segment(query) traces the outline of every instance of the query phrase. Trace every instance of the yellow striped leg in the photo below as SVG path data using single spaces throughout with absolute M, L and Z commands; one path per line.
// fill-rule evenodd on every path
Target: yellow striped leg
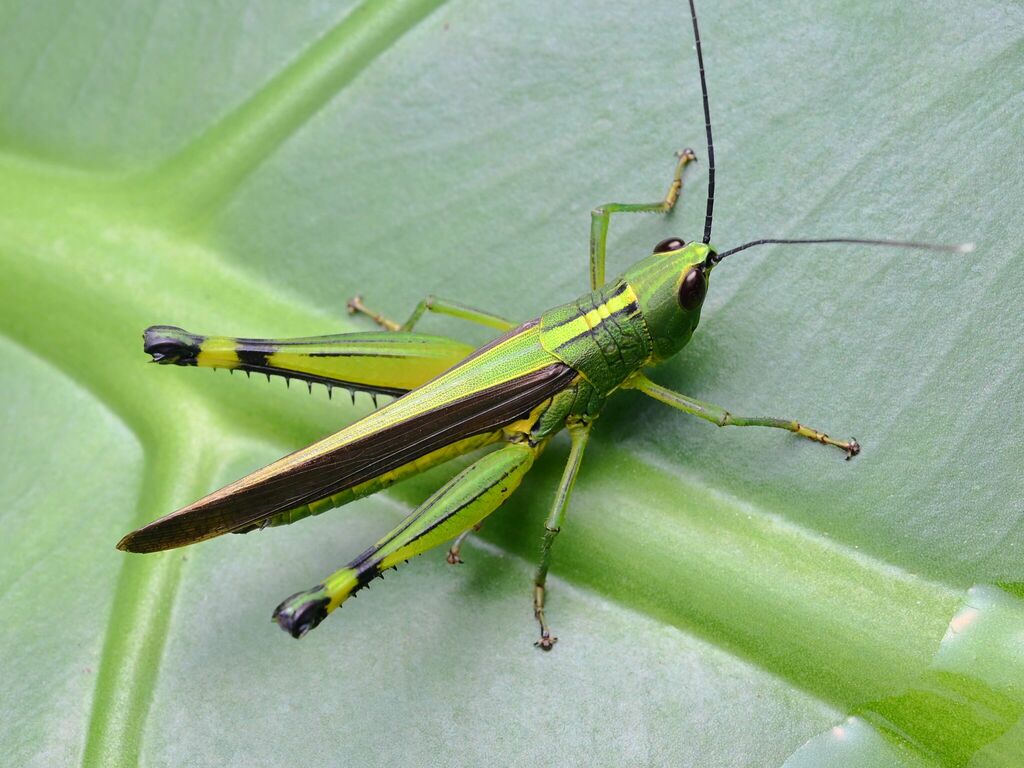
M 696 156 L 692 149 L 685 149 L 676 153 L 678 161 L 671 184 L 663 200 L 656 203 L 641 204 L 625 203 L 609 203 L 594 209 L 591 213 L 590 260 L 591 288 L 596 289 L 605 283 L 605 268 L 606 244 L 611 214 L 625 212 L 638 212 L 669 213 L 674 207 L 682 188 L 682 173 L 687 164 L 696 160 Z
M 357 295 L 346 304 L 350 314 L 359 313 L 366 314 L 379 325 L 391 331 L 411 331 L 422 316 L 427 311 L 450 316 L 505 331 L 512 329 L 517 324 L 497 315 L 470 307 L 457 302 L 430 295 L 419 302 L 407 321 L 401 324 L 371 310 L 363 304 L 361 296 Z
M 860 446 L 854 437 L 845 441 L 835 440 L 824 433 L 793 420 L 767 417 L 754 417 L 738 416 L 719 406 L 694 399 L 660 386 L 639 374 L 624 386 L 639 390 L 658 401 L 711 422 L 719 426 L 758 426 L 782 429 L 819 443 L 837 447 L 844 451 L 848 460 L 860 452 Z
M 569 500 L 589 436 L 590 422 L 579 421 L 567 425 L 571 440 L 570 454 L 550 512 L 546 522 L 540 562 L 535 576 L 534 591 L 534 613 L 540 627 L 540 638 L 534 645 L 546 651 L 551 649 L 558 639 L 551 634 L 544 612 L 546 579 L 549 567 L 551 547 L 564 521 Z
M 397 396 L 423 384 L 462 360 L 474 350 L 473 346 L 440 336 L 376 331 L 284 339 L 257 339 L 198 335 L 173 326 L 162 325 L 149 327 L 144 334 L 144 348 L 157 364 L 219 368 L 265 374 L 306 381 L 311 390 L 313 383 L 323 383 L 331 393 L 333 387 Z
M 283 629 L 297 639 L 316 626 L 344 601 L 386 570 L 444 542 L 478 524 L 511 495 L 533 463 L 543 444 L 534 446 L 524 442 L 509 444 L 479 459 L 443 486 L 392 531 L 349 564 L 312 589 L 295 594 L 282 602 L 272 616 Z

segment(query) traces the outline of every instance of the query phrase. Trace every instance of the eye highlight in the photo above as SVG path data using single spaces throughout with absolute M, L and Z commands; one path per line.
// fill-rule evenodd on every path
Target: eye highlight
M 653 252 L 655 254 L 660 254 L 678 250 L 684 247 L 687 244 L 683 240 L 672 236 L 661 241 L 654 247 Z
M 707 282 L 703 267 L 694 265 L 684 276 L 678 292 L 678 300 L 681 307 L 685 310 L 691 311 L 697 309 L 702 303 L 706 295 L 707 287 Z

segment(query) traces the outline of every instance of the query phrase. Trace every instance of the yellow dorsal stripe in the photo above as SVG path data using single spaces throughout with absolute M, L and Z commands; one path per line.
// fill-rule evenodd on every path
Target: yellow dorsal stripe
M 590 330 L 603 322 L 613 314 L 637 303 L 637 297 L 631 286 L 627 284 L 623 290 L 602 304 L 571 321 L 550 329 L 546 329 L 543 340 L 546 348 L 552 351 L 578 337 L 589 334 Z

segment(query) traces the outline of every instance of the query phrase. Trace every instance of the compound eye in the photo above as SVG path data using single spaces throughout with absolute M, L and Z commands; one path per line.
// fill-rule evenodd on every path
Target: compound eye
M 707 289 L 707 283 L 703 269 L 699 266 L 695 266 L 686 273 L 679 288 L 678 299 L 680 306 L 685 310 L 691 311 L 697 309 L 702 303 L 705 297 Z
M 663 240 L 656 245 L 653 250 L 653 254 L 661 254 L 681 249 L 686 245 L 685 241 L 678 238 L 672 237 Z

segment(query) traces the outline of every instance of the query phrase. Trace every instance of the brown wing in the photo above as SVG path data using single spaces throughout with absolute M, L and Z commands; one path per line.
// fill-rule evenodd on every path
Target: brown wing
M 473 393 L 439 408 L 424 412 L 310 458 L 281 472 L 265 474 L 261 470 L 127 535 L 118 544 L 119 549 L 132 552 L 153 552 L 190 544 L 251 525 L 274 515 L 346 490 L 459 440 L 499 429 L 523 417 L 541 403 L 569 385 L 578 373 L 560 362 L 543 368 Z

